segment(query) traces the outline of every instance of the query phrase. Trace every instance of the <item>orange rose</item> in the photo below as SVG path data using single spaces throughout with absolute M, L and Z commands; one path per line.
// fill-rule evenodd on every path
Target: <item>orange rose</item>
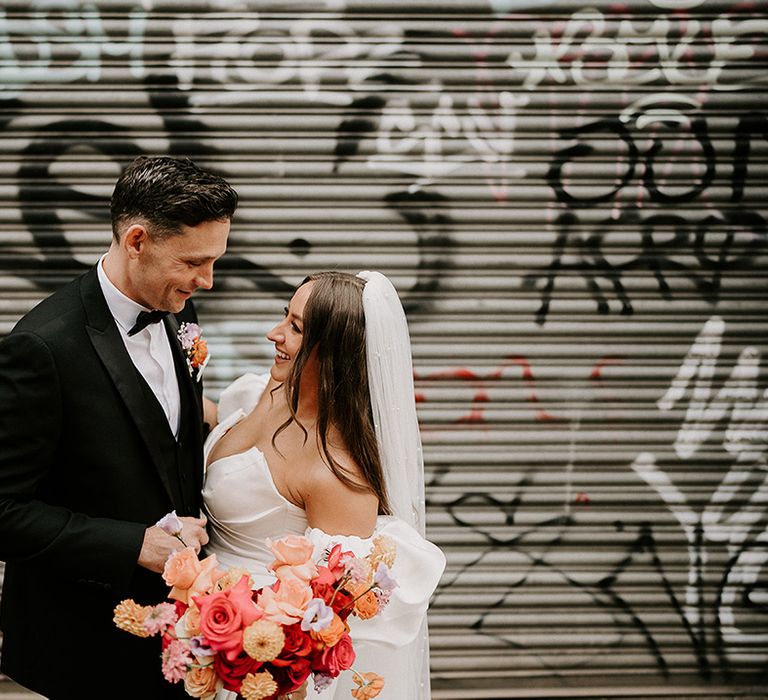
M 368 619 L 376 615 L 379 609 L 379 604 L 375 594 L 367 585 L 363 585 L 352 591 L 356 599 L 353 608 L 358 617 L 362 619 Z
M 280 624 L 291 624 L 303 619 L 304 613 L 313 596 L 311 588 L 306 584 L 296 580 L 279 581 L 274 587 L 268 587 L 262 590 L 257 599 L 257 604 L 264 612 L 264 618 Z
M 292 535 L 276 541 L 267 539 L 266 542 L 276 557 L 269 567 L 281 581 L 292 579 L 307 583 L 317 575 L 317 568 L 313 560 L 314 546 L 308 539 L 302 536 Z
M 204 362 L 208 354 L 207 343 L 201 338 L 197 338 L 193 343 L 192 347 L 189 352 L 190 356 L 190 362 L 193 368 L 200 367 Z
M 222 576 L 223 572 L 217 568 L 218 564 L 215 553 L 200 562 L 193 548 L 188 547 L 178 552 L 174 553 L 166 563 L 163 575 L 164 579 L 172 588 L 167 597 L 188 604 L 192 596 L 202 594 L 209 591 L 218 578 Z
M 317 632 L 311 630 L 310 635 L 313 639 L 323 642 L 328 647 L 333 646 L 340 640 L 344 633 L 349 631 L 349 627 L 346 622 L 342 621 L 338 615 L 334 614 L 332 621 L 327 627 Z
M 185 548 L 172 554 L 166 562 L 163 573 L 163 578 L 169 586 L 185 589 L 192 585 L 200 570 L 200 563 L 194 548 L 190 547 Z
M 184 614 L 182 618 L 187 631 L 191 637 L 200 634 L 200 611 L 194 600 L 190 600 L 188 609 Z
M 192 697 L 207 700 L 212 699 L 215 695 L 217 691 L 217 676 L 213 664 L 201 667 L 194 665 L 187 671 L 184 681 L 185 692 Z
M 381 691 L 384 687 L 384 677 L 372 672 L 361 674 L 354 672 L 353 679 L 355 683 L 358 687 L 351 691 L 352 696 L 358 700 L 370 700 L 378 696 Z
M 225 573 L 218 568 L 218 562 L 215 554 L 212 554 L 200 562 L 200 571 L 192 584 L 187 591 L 187 599 L 189 600 L 191 596 L 204 594 L 210 591 L 217 580 Z

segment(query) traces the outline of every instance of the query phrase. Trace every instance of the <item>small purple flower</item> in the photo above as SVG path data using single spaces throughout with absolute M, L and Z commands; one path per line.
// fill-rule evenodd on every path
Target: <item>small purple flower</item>
M 382 562 L 380 562 L 374 575 L 374 585 L 380 589 L 384 594 L 390 594 L 399 585 L 395 579 L 390 575 L 390 571 L 387 565 Z
M 190 649 L 193 655 L 200 661 L 212 657 L 216 652 L 212 649 L 208 645 L 205 639 L 201 634 L 197 636 L 193 637 L 189 640 Z
M 326 605 L 322 599 L 318 598 L 313 598 L 307 606 L 301 625 L 301 629 L 306 632 L 311 630 L 316 632 L 324 629 L 330 625 L 334 616 L 334 612 L 332 608 Z
M 202 335 L 202 329 L 197 323 L 182 323 L 179 327 L 178 338 L 184 350 L 189 350 L 192 348 L 194 341 Z
M 183 525 L 174 510 L 161 518 L 155 525 L 169 535 L 176 537 L 180 537 L 183 527 Z
M 333 684 L 334 678 L 328 674 L 322 673 L 315 673 L 313 677 L 314 683 L 314 689 L 316 693 L 322 692 L 322 691 L 327 689 Z

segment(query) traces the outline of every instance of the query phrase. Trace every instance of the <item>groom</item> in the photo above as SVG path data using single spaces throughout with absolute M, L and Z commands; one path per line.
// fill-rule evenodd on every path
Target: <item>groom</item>
M 183 540 L 198 549 L 207 542 L 204 519 L 199 519 L 203 436 L 200 352 L 193 359 L 180 342 L 180 324 L 197 321 L 190 297 L 197 288 L 211 288 L 214 262 L 224 254 L 238 195 L 228 183 L 185 159 L 141 157 L 129 165 L 116 184 L 111 201 L 113 241 L 98 265 L 32 309 L 0 344 L 0 559 L 7 562 L 1 602 L 2 671 L 23 685 L 54 700 L 185 697 L 181 685 L 172 686 L 162 679 L 159 640 L 139 639 L 113 627 L 113 606 L 125 597 L 146 605 L 164 600 L 168 591 L 159 573 L 177 541 L 152 524 L 172 509 L 184 518 Z

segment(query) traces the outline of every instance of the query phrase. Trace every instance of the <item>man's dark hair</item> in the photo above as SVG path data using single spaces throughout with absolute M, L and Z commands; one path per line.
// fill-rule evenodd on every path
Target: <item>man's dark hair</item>
M 223 178 L 196 165 L 189 158 L 153 157 L 141 156 L 128 165 L 116 183 L 110 203 L 113 236 L 117 241 L 126 225 L 140 220 L 146 224 L 151 238 L 160 239 L 180 234 L 182 225 L 193 227 L 208 221 L 231 219 L 237 206 L 238 194 Z

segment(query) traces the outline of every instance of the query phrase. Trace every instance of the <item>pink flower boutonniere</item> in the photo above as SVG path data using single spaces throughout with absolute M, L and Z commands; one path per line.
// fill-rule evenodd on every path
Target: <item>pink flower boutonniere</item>
M 178 333 L 178 338 L 185 355 L 187 364 L 190 374 L 196 381 L 200 381 L 203 370 L 207 364 L 209 359 L 209 354 L 206 341 L 202 337 L 202 329 L 198 324 L 185 322 L 180 325 Z

